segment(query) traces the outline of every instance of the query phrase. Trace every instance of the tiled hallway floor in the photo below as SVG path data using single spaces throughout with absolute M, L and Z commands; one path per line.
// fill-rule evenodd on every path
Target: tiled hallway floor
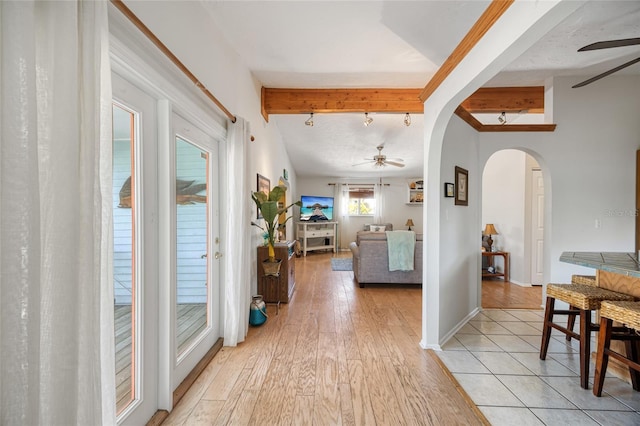
M 599 399 L 593 395 L 591 384 L 589 390 L 582 389 L 579 384 L 579 360 L 578 341 L 566 342 L 564 335 L 554 330 L 546 361 L 539 360 L 539 351 L 543 319 L 543 310 L 501 310 L 485 309 L 477 315 L 443 346 L 443 351 L 437 353 L 467 393 L 492 424 L 496 426 L 503 425 L 640 425 L 640 392 L 635 392 L 629 384 L 608 373 L 605 381 L 603 396 Z M 594 366 L 591 362 L 590 381 L 592 385 Z M 555 322 L 562 322 L 561 316 L 556 316 Z M 596 347 L 592 340 L 592 351 Z

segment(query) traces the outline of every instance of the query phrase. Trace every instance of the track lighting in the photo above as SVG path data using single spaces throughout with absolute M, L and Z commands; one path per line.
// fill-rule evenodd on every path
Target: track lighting
M 506 118 L 506 114 L 504 111 L 499 115 L 498 120 L 501 125 L 502 125 L 506 124 L 507 120 Z
M 367 112 L 365 112 L 365 117 L 364 124 L 365 126 L 369 126 L 373 121 L 373 118 L 369 117 Z
M 409 113 L 407 112 L 404 118 L 404 123 L 407 127 L 411 125 L 411 118 Z
M 310 116 L 305 122 L 305 125 L 310 126 L 314 126 L 313 115 L 313 111 L 312 113 L 311 111 Z

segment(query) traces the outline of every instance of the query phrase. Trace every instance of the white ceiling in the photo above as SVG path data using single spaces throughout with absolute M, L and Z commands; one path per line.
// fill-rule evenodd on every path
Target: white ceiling
M 263 86 L 274 88 L 322 88 L 389 87 L 423 88 L 490 3 L 488 0 L 464 1 L 202 1 L 214 21 Z M 303 125 L 309 115 L 270 115 L 270 121 L 278 126 L 290 157 L 298 176 L 357 177 L 383 176 L 413 177 L 422 175 L 423 139 L 422 116 L 413 114 L 410 128 L 403 124 L 404 114 L 370 114 L 375 121 L 368 128 L 363 125 L 364 114 L 315 114 L 313 127 Z M 587 44 L 605 40 L 640 37 L 640 1 L 591 1 L 586 4 L 485 85 L 485 87 L 543 85 L 546 78 L 561 75 L 577 75 L 589 78 L 640 55 L 640 46 L 634 46 L 578 53 L 577 49 Z M 405 167 L 374 168 L 368 165 L 351 166 L 377 154 L 378 144 L 384 144 L 383 154 L 404 159 Z M 640 74 L 640 63 L 623 70 L 620 74 Z M 511 123 L 531 118 L 523 117 L 509 117 Z

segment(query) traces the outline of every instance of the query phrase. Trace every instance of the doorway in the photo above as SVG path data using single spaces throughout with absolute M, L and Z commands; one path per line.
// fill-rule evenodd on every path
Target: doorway
M 172 104 L 165 100 L 160 102 L 146 90 L 116 73 L 112 73 L 113 101 L 113 254 L 116 402 L 118 425 L 143 424 L 159 409 L 171 409 L 173 392 L 221 336 L 220 256 L 219 142 L 209 131 L 172 111 Z
M 498 234 L 493 235 L 495 250 L 508 253 L 509 261 L 509 281 L 505 282 L 502 277 L 496 278 L 486 278 L 482 280 L 482 308 L 540 308 L 542 278 L 544 271 L 543 265 L 544 239 L 544 180 L 540 166 L 534 157 L 522 150 L 508 149 L 495 152 L 487 161 L 484 168 L 482 182 L 482 229 L 487 224 L 493 224 Z M 495 268 L 504 274 L 505 262 L 496 262 Z

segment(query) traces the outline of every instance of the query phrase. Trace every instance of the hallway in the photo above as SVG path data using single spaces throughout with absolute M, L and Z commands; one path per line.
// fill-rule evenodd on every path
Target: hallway
M 246 341 L 234 348 L 224 346 L 163 424 L 167 425 L 256 424 L 282 425 L 321 424 L 389 425 L 394 424 L 474 424 L 513 425 L 515 421 L 522 425 L 640 425 L 640 393 L 634 392 L 630 385 L 611 375 L 606 380 L 602 399 L 579 387 L 578 346 L 575 340 L 568 344 L 555 330 L 546 362 L 538 359 L 543 311 L 537 307 L 541 289 L 537 287 L 504 286 L 504 282 L 492 281 L 483 290 L 483 304 L 506 306 L 509 300 L 519 300 L 527 309 L 484 309 L 445 344 L 442 352 L 426 351 L 419 347 L 421 329 L 421 291 L 418 287 L 386 286 L 358 288 L 351 271 L 331 271 L 330 254 L 317 253 L 296 259 L 296 288 L 291 303 L 282 305 L 278 316 L 273 305 L 268 306 L 269 318 L 263 326 L 250 328 Z
M 324 424 L 328 425 L 347 424 L 369 425 L 416 424 L 432 425 L 453 424 L 484 425 L 482 417 L 459 391 L 434 352 L 421 349 L 419 345 L 421 330 L 421 291 L 418 286 L 370 287 L 361 289 L 353 281 L 352 271 L 331 271 L 330 254 L 314 253 L 296 260 L 296 286 L 291 303 L 281 305 L 279 315 L 275 315 L 274 305 L 268 305 L 269 318 L 263 326 L 250 328 L 246 341 L 236 347 L 224 347 L 215 357 L 163 424 L 168 425 L 255 424 L 278 425 Z

